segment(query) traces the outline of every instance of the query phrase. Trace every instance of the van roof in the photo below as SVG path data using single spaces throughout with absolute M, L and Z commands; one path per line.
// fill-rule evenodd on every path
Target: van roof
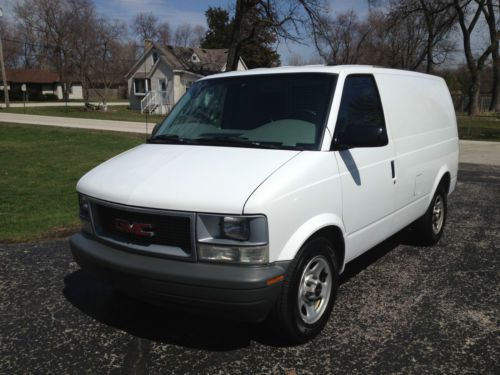
M 207 79 L 229 77 L 238 76 L 259 75 L 270 74 L 293 73 L 331 73 L 335 74 L 344 73 L 348 74 L 373 73 L 379 73 L 397 75 L 411 76 L 430 79 L 441 79 L 440 77 L 412 71 L 386 68 L 369 65 L 307 65 L 305 66 L 286 66 L 271 68 L 259 68 L 242 71 L 235 71 L 216 74 L 205 77 L 202 79 Z

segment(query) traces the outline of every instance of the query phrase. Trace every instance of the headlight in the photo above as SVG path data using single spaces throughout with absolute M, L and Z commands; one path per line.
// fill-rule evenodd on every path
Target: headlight
M 78 195 L 79 203 L 79 214 L 81 225 L 81 229 L 82 231 L 87 233 L 92 234 L 93 232 L 91 221 L 91 212 L 90 203 L 87 197 L 81 194 Z
M 228 262 L 250 264 L 261 264 L 268 263 L 269 259 L 268 236 L 267 221 L 266 217 L 261 215 L 249 216 L 243 215 L 239 216 L 199 214 L 197 217 L 197 229 L 198 257 L 200 260 L 220 262 Z
M 248 219 L 243 217 L 239 217 L 225 216 L 221 221 L 222 230 L 222 234 L 227 238 L 236 240 L 241 241 L 248 241 L 250 232 Z

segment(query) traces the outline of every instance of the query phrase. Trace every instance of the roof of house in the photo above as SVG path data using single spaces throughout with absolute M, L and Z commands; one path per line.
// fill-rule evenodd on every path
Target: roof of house
M 127 75 L 129 78 L 132 74 L 136 79 L 139 72 L 136 72 L 137 67 L 140 63 L 151 51 L 155 50 L 159 52 L 159 57 L 174 70 L 183 70 L 205 76 L 223 71 L 227 62 L 228 49 L 215 49 L 193 48 L 173 46 L 160 46 L 155 44 L 145 52 L 145 53 L 131 69 Z M 193 60 L 194 54 L 199 59 Z
M 57 72 L 42 70 L 29 69 L 25 70 L 17 69 L 6 69 L 6 77 L 8 82 L 19 83 L 50 83 L 59 82 L 59 76 Z
M 228 49 L 214 49 L 192 48 L 167 46 L 165 47 L 157 47 L 165 61 L 175 69 L 186 70 L 205 75 L 222 71 L 227 62 Z M 197 61 L 192 60 L 193 55 L 197 55 L 198 59 Z

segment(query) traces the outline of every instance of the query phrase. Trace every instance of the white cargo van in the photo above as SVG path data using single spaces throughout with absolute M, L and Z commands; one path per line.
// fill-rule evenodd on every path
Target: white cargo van
M 272 316 L 291 341 L 302 342 L 316 335 L 329 319 L 340 275 L 348 262 L 412 223 L 425 244 L 434 244 L 440 239 L 446 220 L 447 198 L 456 186 L 459 150 L 455 115 L 449 92 L 443 79 L 425 74 L 365 66 L 312 66 L 275 68 L 220 74 L 204 78 L 195 83 L 153 133 L 148 142 L 111 159 L 87 173 L 77 184 L 82 231 L 71 238 L 72 255 L 81 267 L 109 277 L 118 290 L 145 299 L 165 302 L 178 308 L 196 308 L 199 312 L 223 314 L 232 318 L 259 321 Z

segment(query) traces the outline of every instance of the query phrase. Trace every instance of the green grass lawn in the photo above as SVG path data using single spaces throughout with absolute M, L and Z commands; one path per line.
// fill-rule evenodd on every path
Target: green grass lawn
M 144 141 L 143 135 L 46 127 L 0 123 L 0 242 L 33 240 L 64 235 L 78 228 L 76 183 L 83 174 L 101 162 Z
M 481 140 L 500 141 L 500 114 L 495 115 L 486 115 L 474 117 L 463 116 L 461 115 L 457 116 L 459 133 L 460 139 L 477 140 Z
M 0 113 L 4 112 L 37 115 L 81 118 L 109 120 L 125 121 L 146 122 L 146 115 L 134 110 L 128 109 L 126 105 L 110 106 L 108 107 L 108 111 L 93 111 L 85 110 L 82 104 L 82 107 L 64 106 L 38 107 L 25 107 L 27 108 L 12 107 L 8 109 L 0 109 Z M 152 123 L 156 123 L 162 120 L 164 116 L 154 115 L 148 115 L 148 121 Z

